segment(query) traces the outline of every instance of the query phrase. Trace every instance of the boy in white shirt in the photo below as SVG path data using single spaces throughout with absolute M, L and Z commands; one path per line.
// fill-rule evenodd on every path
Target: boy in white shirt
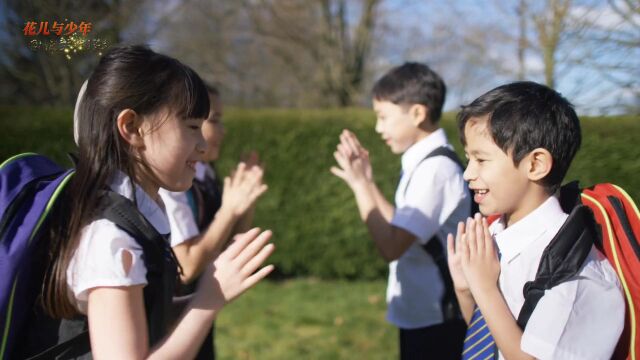
M 591 215 L 580 217 L 580 209 L 575 208 L 569 216 L 562 210 L 556 193 L 581 142 L 580 124 L 572 105 L 554 90 L 532 82 L 517 82 L 493 89 L 463 108 L 458 116 L 458 125 L 469 162 L 464 174 L 483 215 L 500 214 L 501 218 L 490 225 L 480 214 L 459 224 L 455 244 L 451 234 L 448 240 L 449 264 L 461 310 L 469 326 L 463 352 L 463 358 L 493 358 L 497 353 L 501 359 L 610 359 L 624 325 L 625 304 L 615 272 L 604 256 L 588 242 L 585 254 L 586 258 L 575 274 L 559 284 L 543 292 L 524 328 L 520 326 L 527 282 L 535 280 L 543 254 L 562 239 L 576 246 L 585 239 L 562 238 L 576 222 L 582 221 L 581 227 L 595 226 Z
M 467 187 L 462 177 L 462 170 L 443 129 L 438 124 L 447 89 L 441 78 L 425 64 L 407 63 L 391 70 L 373 85 L 373 105 L 377 119 L 375 129 L 395 154 L 402 154 L 402 175 L 396 191 L 395 207 L 385 199 L 373 180 L 372 171 L 367 150 L 362 147 L 354 134 L 346 130 L 340 136 L 341 141 L 334 155 L 340 167 L 335 167 L 330 170 L 346 182 L 354 193 L 362 221 L 366 224 L 373 241 L 379 252 L 389 264 L 389 280 L 387 290 L 388 313 L 386 319 L 400 329 L 400 358 L 404 360 L 413 359 L 459 359 L 465 327 L 457 309 L 450 278 L 444 258 L 446 235 L 454 230 L 457 223 L 470 215 L 471 202 Z M 439 255 L 437 251 L 431 252 L 430 247 L 440 248 Z M 446 281 L 450 290 L 446 292 Z M 438 152 L 444 156 L 434 156 Z

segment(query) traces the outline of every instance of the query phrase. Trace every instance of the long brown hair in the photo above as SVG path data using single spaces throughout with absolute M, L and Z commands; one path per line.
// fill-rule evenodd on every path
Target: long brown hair
M 119 170 L 131 178 L 136 180 L 136 171 L 142 165 L 119 133 L 116 119 L 122 110 L 131 109 L 142 116 L 155 114 L 164 109 L 181 118 L 206 118 L 209 113 L 209 100 L 206 87 L 201 79 L 191 68 L 170 57 L 156 53 L 145 46 L 134 45 L 113 48 L 104 55 L 88 80 L 86 89 L 78 109 L 78 143 L 76 171 L 62 198 L 58 202 L 60 206 L 52 217 L 50 230 L 51 244 L 49 251 L 49 265 L 43 288 L 42 302 L 46 312 L 55 318 L 70 318 L 78 313 L 69 296 L 66 272 L 77 246 L 82 228 L 94 219 L 98 198 L 98 191 L 106 188 L 112 176 Z

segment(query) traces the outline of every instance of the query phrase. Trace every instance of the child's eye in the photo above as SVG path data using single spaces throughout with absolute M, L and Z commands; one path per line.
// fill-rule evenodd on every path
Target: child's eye
M 193 130 L 200 130 L 200 126 L 196 125 L 190 125 L 189 128 Z

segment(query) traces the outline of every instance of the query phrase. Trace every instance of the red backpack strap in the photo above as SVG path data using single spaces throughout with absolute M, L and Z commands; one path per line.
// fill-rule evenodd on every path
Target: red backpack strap
M 636 356 L 640 356 L 640 339 L 637 332 L 640 324 L 640 314 L 638 308 L 640 304 L 640 247 L 638 240 L 640 233 L 640 213 L 636 205 L 629 195 L 621 188 L 612 184 L 600 184 L 582 190 L 581 201 L 593 211 L 595 219 L 601 227 L 602 237 L 601 249 L 616 271 L 622 285 L 626 302 L 625 328 L 612 359 L 636 359 Z

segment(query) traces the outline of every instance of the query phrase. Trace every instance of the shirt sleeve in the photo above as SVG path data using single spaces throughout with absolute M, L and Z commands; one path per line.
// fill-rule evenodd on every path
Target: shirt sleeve
M 190 239 L 199 234 L 199 230 L 185 192 L 172 192 L 162 189 L 159 192 L 165 206 L 171 229 L 170 246 L 174 247 Z
M 619 283 L 614 271 L 604 258 L 591 259 L 580 274 L 573 279 L 546 291 L 533 312 L 523 334 L 521 345 L 523 351 L 539 359 L 606 359 L 610 358 L 616 346 L 624 325 L 624 316 L 625 306 Z
M 80 312 L 86 313 L 86 308 L 89 290 L 98 287 L 112 287 L 142 285 L 147 285 L 146 268 L 142 259 L 142 249 L 132 237 L 108 220 L 100 219 L 89 224 L 82 230 L 78 247 L 71 260 L 67 273 L 67 284 Z M 126 272 L 123 262 L 124 252 L 128 252 L 131 256 L 132 260 L 131 268 Z
M 466 199 L 466 186 L 457 165 L 448 159 L 444 158 L 434 158 L 423 162 L 413 173 L 406 189 L 400 188 L 396 191 L 402 191 L 406 194 L 402 205 L 396 207 L 391 224 L 413 234 L 421 244 L 426 244 L 437 232 L 454 210 L 460 206 L 460 202 Z

